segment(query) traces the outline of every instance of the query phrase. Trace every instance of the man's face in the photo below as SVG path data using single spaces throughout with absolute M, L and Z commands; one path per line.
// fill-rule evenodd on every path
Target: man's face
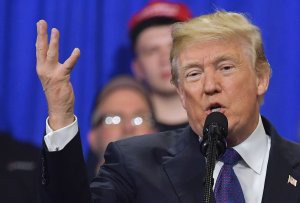
M 103 155 L 103 153 L 109 143 L 118 140 L 131 136 L 145 134 L 154 132 L 154 128 L 152 124 L 150 107 L 144 97 L 138 92 L 132 89 L 126 88 L 117 90 L 116 90 L 109 94 L 98 108 L 97 111 L 99 115 L 100 121 L 97 127 L 94 128 L 90 134 L 89 139 L 91 147 L 94 152 L 99 153 Z M 140 123 L 142 118 L 144 122 Z
M 136 54 L 136 58 L 133 64 L 134 71 L 135 75 L 139 80 L 144 80 L 150 88 L 152 92 L 163 94 L 173 94 L 177 92 L 170 82 L 171 76 L 171 68 L 169 58 L 172 43 L 171 32 L 171 25 L 164 25 L 162 26 L 158 26 L 150 27 L 146 29 L 140 33 L 137 39 L 135 48 Z
M 257 77 L 250 53 L 240 41 L 223 41 L 219 40 L 202 43 L 196 43 L 183 49 L 179 55 L 178 59 L 179 69 L 179 85 L 177 90 L 180 95 L 183 105 L 188 114 L 190 124 L 193 129 L 198 135 L 202 135 L 203 127 L 206 117 L 215 109 L 225 114 L 228 119 L 229 129 L 227 141 L 229 146 L 233 146 L 243 141 L 253 132 L 257 125 L 259 117 L 259 101 L 258 97 L 264 94 L 267 89 L 269 80 L 269 76 L 263 76 Z

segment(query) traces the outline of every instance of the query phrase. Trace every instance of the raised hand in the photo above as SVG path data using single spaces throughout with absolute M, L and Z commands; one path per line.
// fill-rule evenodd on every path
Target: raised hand
M 59 32 L 56 28 L 52 28 L 51 33 L 50 43 L 48 45 L 47 25 L 46 21 L 40 20 L 37 24 L 36 56 L 37 60 L 36 67 L 37 73 L 42 84 L 46 97 L 48 104 L 49 124 L 53 130 L 56 130 L 66 126 L 74 121 L 74 94 L 71 82 L 70 81 L 70 75 L 73 68 L 80 55 L 80 50 L 77 48 L 74 49 L 70 57 L 63 63 L 59 63 L 58 59 L 59 53 L 58 54 L 59 42 Z

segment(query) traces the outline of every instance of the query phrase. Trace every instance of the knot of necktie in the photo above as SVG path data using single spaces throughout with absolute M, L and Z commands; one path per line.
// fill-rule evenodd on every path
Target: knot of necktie
M 241 161 L 241 157 L 237 151 L 236 151 L 232 148 L 227 148 L 223 156 L 221 157 L 220 161 L 222 161 L 225 165 L 229 165 L 233 166 L 237 164 L 240 159 Z

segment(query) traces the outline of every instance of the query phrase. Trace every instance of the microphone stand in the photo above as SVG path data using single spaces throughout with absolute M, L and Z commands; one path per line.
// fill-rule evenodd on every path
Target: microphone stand
M 214 179 L 213 178 L 213 173 L 215 166 L 217 154 L 217 150 L 216 147 L 217 143 L 217 139 L 216 126 L 212 125 L 213 126 L 209 126 L 211 134 L 212 135 L 208 136 L 208 141 L 207 139 L 208 146 L 206 154 L 207 154 L 206 169 L 206 175 L 204 181 L 205 186 L 204 189 L 204 203 L 211 203 L 212 200 Z

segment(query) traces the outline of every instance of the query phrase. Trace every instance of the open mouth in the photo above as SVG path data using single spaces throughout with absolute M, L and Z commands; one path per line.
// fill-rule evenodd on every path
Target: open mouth
M 207 109 L 208 114 L 209 113 L 214 112 L 221 112 L 222 110 L 222 105 L 218 104 L 219 103 L 215 103 L 210 105 L 209 106 Z

